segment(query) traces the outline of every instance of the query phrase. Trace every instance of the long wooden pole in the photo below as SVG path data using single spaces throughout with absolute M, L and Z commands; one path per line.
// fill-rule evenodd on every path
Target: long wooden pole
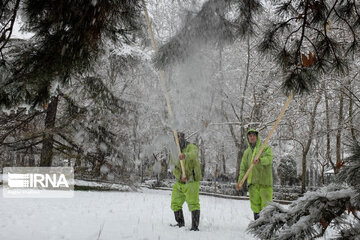
M 268 142 L 271 136 L 275 130 L 278 124 L 282 118 L 289 104 L 293 97 L 293 92 L 291 92 L 291 93 L 278 117 L 274 125 L 270 131 L 267 137 L 263 143 L 259 151 L 251 162 L 255 159 L 259 159 L 259 158 L 261 154 Z M 254 164 L 252 162 L 250 166 L 249 168 L 241 181 L 237 183 L 236 188 L 238 190 L 240 190 L 242 187 L 250 172 L 254 166 Z
M 169 96 L 167 91 L 165 82 L 164 71 L 161 69 L 159 72 L 160 78 L 160 82 L 163 94 L 164 94 L 166 100 L 168 111 L 172 125 L 174 122 L 174 118 Z M 150 18 L 146 7 L 145 0 L 142 0 L 146 20 L 150 36 L 151 36 L 152 43 L 155 53 L 156 51 L 157 53 L 158 49 L 155 39 L 154 34 L 150 20 Z M 179 155 L 181 154 L 181 150 L 178 137 L 177 131 L 173 128 L 173 133 Z M 183 160 L 180 160 L 180 162 L 182 173 L 182 177 L 186 179 L 184 164 Z

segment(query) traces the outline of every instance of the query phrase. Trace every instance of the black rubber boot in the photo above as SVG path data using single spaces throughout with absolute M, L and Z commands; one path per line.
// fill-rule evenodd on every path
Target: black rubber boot
M 183 227 L 185 225 L 183 213 L 182 209 L 179 210 L 175 212 L 174 212 L 176 223 L 177 221 L 177 226 L 179 227 Z
M 254 213 L 254 220 L 257 220 L 259 217 L 259 213 Z
M 200 214 L 200 210 L 196 210 L 192 211 L 192 226 L 190 230 L 193 231 L 199 231 L 198 226 L 199 226 Z

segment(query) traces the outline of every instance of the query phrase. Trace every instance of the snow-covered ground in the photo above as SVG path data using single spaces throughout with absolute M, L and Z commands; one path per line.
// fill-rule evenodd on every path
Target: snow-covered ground
M 103 183 L 87 181 L 75 179 L 75 185 L 76 185 L 80 187 L 90 187 L 95 188 L 93 187 L 99 188 L 112 190 L 119 191 L 132 191 L 132 190 L 129 186 L 120 184 L 107 183 Z
M 216 239 L 255 239 L 250 235 L 246 233 L 247 224 L 253 219 L 249 201 L 232 200 L 205 196 L 200 196 L 201 211 L 200 226 L 200 232 L 189 231 L 191 224 L 191 215 L 184 203 L 185 228 L 170 227 L 169 223 L 175 223 L 174 217 L 170 207 L 171 192 L 167 191 L 142 189 L 142 192 L 98 192 L 76 191 L 73 198 L 69 199 L 13 199 L 0 197 L 0 239 L 12 240 L 35 239 L 39 240 L 62 239 L 117 239 L 199 239 L 209 240 Z

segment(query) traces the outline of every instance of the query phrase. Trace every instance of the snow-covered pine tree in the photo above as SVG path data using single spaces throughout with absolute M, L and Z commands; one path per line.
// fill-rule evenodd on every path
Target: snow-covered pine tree
M 14 4 L 18 4 L 19 1 L 6 1 L 8 5 L 1 6 L 7 9 L 12 9 L 16 12 L 8 11 L 1 15 L 1 22 L 9 18 L 8 14 L 19 14 L 21 9 L 22 18 L 25 22 L 23 27 L 28 31 L 34 33 L 29 45 L 23 48 L 10 59 L 5 56 L 1 59 L 5 62 L 1 65 L 12 73 L 8 77 L 0 79 L 0 94 L 1 104 L 9 107 L 24 102 L 34 105 L 47 103 L 50 98 L 50 87 L 53 82 L 58 81 L 64 83 L 68 82 L 70 77 L 87 70 L 102 51 L 104 40 L 109 39 L 116 41 L 118 45 L 130 42 L 129 38 L 140 26 L 140 6 L 139 1 L 58 1 L 49 0 L 45 1 L 30 1 L 24 0 L 19 3 L 21 7 L 10 7 Z M 8 41 L 1 41 L 7 48 L 11 47 Z
M 360 206 L 360 145 L 355 141 L 350 148 L 351 156 L 346 159 L 346 165 L 343 166 L 338 174 L 336 183 L 326 187 L 322 188 L 315 192 L 308 192 L 301 198 L 292 203 L 287 209 L 279 204 L 274 203 L 267 207 L 262 211 L 258 220 L 250 223 L 247 230 L 261 239 L 311 239 L 322 236 L 329 227 L 337 231 L 336 239 L 357 239 L 360 235 L 360 216 L 359 212 Z
M 131 125 L 137 113 L 137 107 L 135 103 L 123 99 L 114 89 L 115 81 L 119 84 L 119 79 L 110 79 L 107 73 L 111 64 L 114 69 L 113 76 L 124 73 L 124 69 L 130 64 L 136 65 L 141 56 L 134 54 L 122 53 L 121 47 L 111 46 L 102 58 L 107 61 L 97 61 L 93 71 L 89 71 L 66 84 L 58 83 L 51 88 L 51 95 L 58 95 L 58 104 L 56 108 L 56 126 L 44 130 L 43 123 L 47 110 L 40 108 L 33 108 L 29 105 L 22 105 L 12 108 L 13 111 L 8 111 L 9 115 L 5 114 L 0 115 L 1 126 L 0 145 L 4 151 L 15 152 L 22 152 L 27 156 L 39 155 L 42 148 L 43 138 L 43 132 L 49 131 L 53 136 L 53 144 L 52 148 L 53 156 L 60 156 L 64 159 L 77 159 L 76 168 L 82 165 L 84 169 L 92 168 L 89 174 L 99 176 L 102 164 L 115 165 L 124 170 L 121 177 L 126 178 L 129 169 L 133 168 L 131 149 L 127 140 L 132 134 Z M 107 59 L 117 59 L 111 62 Z
M 105 91 L 103 79 L 96 77 L 82 76 L 85 72 L 89 73 L 100 55 L 104 53 L 105 43 L 110 40 L 120 47 L 129 43 L 140 26 L 140 6 L 139 1 L 51 1 L 25 1 L 7 1 L 0 5 L 4 10 L 0 16 L 0 20 L 4 27 L 3 36 L 0 40 L 2 57 L 1 69 L 5 74 L 1 74 L 0 85 L 0 104 L 8 108 L 17 107 L 24 103 L 31 107 L 31 112 L 38 112 L 45 115 L 45 128 L 42 141 L 37 142 L 42 144 L 41 158 L 40 165 L 49 167 L 52 163 L 53 151 L 56 144 L 54 137 L 55 124 L 59 106 L 59 99 L 66 88 L 71 89 L 71 80 L 82 79 L 81 83 L 86 87 L 90 96 L 94 98 L 106 94 L 101 100 L 108 103 L 95 105 L 107 109 L 111 106 L 119 110 L 118 99 Z M 13 20 L 21 13 L 24 24 L 24 29 L 35 34 L 29 41 L 10 41 Z M 113 136 L 105 131 L 96 131 L 109 136 Z M 70 149 L 60 145 L 58 150 Z M 117 69 L 120 71 L 126 63 Z M 59 92 L 56 86 L 61 86 Z
M 295 181 L 297 174 L 296 162 L 293 156 L 289 155 L 281 158 L 280 161 L 279 165 L 277 168 L 277 172 L 280 179 L 280 181 L 281 185 L 285 185 L 286 183 L 292 185 L 293 182 Z
M 90 174 L 97 177 L 100 176 L 101 167 L 106 164 L 112 166 L 116 165 L 123 169 L 123 179 L 126 179 L 130 152 L 127 139 L 131 134 L 130 124 L 136 114 L 136 107 L 134 103 L 121 99 L 112 91 L 103 79 L 94 77 L 86 77 L 73 84 L 70 88 L 65 89 L 62 94 L 63 104 L 63 109 L 58 119 L 58 127 L 62 130 L 56 134 L 58 140 L 56 146 L 60 153 L 67 157 L 72 156 L 76 158 L 75 170 L 80 169 L 81 162 L 83 166 L 90 165 L 92 170 Z M 112 174 L 116 173 L 115 169 L 108 169 Z

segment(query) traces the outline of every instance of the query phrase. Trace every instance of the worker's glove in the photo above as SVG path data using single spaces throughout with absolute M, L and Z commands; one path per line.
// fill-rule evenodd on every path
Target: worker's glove
M 186 183 L 187 179 L 186 177 L 181 177 L 181 182 Z
M 237 182 L 236 186 L 236 190 L 239 191 L 242 189 L 242 185 L 241 187 L 239 182 Z

